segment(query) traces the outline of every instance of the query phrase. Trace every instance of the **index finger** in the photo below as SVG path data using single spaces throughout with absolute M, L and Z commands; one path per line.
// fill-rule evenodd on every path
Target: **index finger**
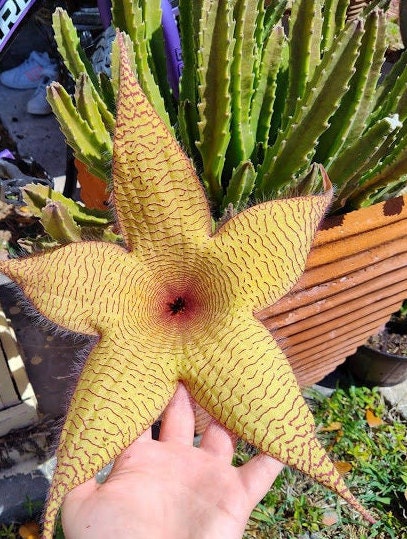
M 262 453 L 252 458 L 252 459 L 238 469 L 241 478 L 246 490 L 247 495 L 255 506 L 266 494 L 277 477 L 284 467 L 282 463 L 270 456 Z
M 174 395 L 164 412 L 160 429 L 159 442 L 173 441 L 188 445 L 192 445 L 194 436 L 195 421 L 194 404 L 188 392 L 183 384 L 180 382 Z

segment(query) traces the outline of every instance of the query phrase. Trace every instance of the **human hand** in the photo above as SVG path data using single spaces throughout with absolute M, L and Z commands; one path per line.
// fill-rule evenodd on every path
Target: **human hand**
M 140 539 L 241 539 L 252 509 L 264 496 L 283 467 L 281 463 L 263 454 L 256 456 L 243 466 L 235 468 L 231 464 L 237 438 L 213 420 L 206 429 L 199 448 L 193 447 L 195 419 L 193 405 L 184 386 L 180 384 L 163 417 L 158 441 L 151 439 L 151 428 L 129 446 L 116 460 L 111 473 L 105 483 L 99 485 L 94 478 L 77 487 L 66 495 L 62 508 L 62 521 L 66 539 Z

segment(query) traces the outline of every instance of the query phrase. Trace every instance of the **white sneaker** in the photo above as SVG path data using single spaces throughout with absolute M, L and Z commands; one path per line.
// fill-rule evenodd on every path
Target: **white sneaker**
M 51 113 L 52 109 L 46 98 L 46 87 L 57 77 L 49 76 L 48 74 L 44 74 L 38 86 L 30 100 L 27 102 L 26 109 L 28 113 L 35 115 L 47 115 Z
M 55 72 L 54 78 L 57 76 L 57 63 L 53 60 L 50 59 L 47 52 L 42 52 L 33 51 L 27 59 L 23 63 L 16 67 L 9 70 L 5 71 L 0 74 L 0 82 L 7 87 L 15 89 L 31 89 L 36 88 L 40 82 L 45 70 Z

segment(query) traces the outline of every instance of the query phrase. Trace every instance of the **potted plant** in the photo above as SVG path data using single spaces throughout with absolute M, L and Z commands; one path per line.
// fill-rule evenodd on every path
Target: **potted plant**
M 256 329 L 249 339 L 258 338 L 256 347 L 275 340 L 257 321 L 241 320 L 239 312 L 246 312 L 245 302 L 256 298 L 249 310 L 260 318 L 269 294 L 276 300 L 283 295 L 280 280 L 296 281 L 316 224 L 331 194 L 316 194 L 329 185 L 325 170 L 315 165 L 321 161 L 335 181 L 336 197 L 331 209 L 346 223 L 343 211 L 370 204 L 386 194 L 396 195 L 403 185 L 404 162 L 404 57 L 377 90 L 385 46 L 383 11 L 370 8 L 355 21 L 346 22 L 346 2 L 328 3 L 300 1 L 293 4 L 288 38 L 280 22 L 286 2 L 273 2 L 265 9 L 262 2 L 180 2 L 180 24 L 184 66 L 178 93 L 160 73 L 165 73 L 165 52 L 159 2 L 117 3 L 113 5 L 114 24 L 127 33 L 128 59 L 124 53 L 126 39 L 120 34 L 112 52 L 112 78 L 96 77 L 82 53 L 73 26 L 60 9 L 54 17 L 58 45 L 76 82 L 75 104 L 59 84 L 52 84 L 48 96 L 67 138 L 79 158 L 94 175 L 107 182 L 114 148 L 114 199 L 122 236 L 103 243 L 82 242 L 81 227 L 61 199 L 56 205 L 50 192 L 25 190 L 34 207 L 40 200 L 41 212 L 54 213 L 60 242 L 72 242 L 64 247 L 24 260 L 1 264 L 1 269 L 14 277 L 44 314 L 66 328 L 103 335 L 80 379 L 61 440 L 58 465 L 46 520 L 46 537 L 51 535 L 53 519 L 66 492 L 112 458 L 156 416 L 168 399 L 170 374 L 181 368 L 189 392 L 214 416 L 267 452 L 271 450 L 252 430 L 253 416 L 243 427 L 234 405 L 224 398 L 220 408 L 217 389 L 202 397 L 193 373 L 185 374 L 185 342 L 179 350 L 174 331 L 165 334 L 175 346 L 168 356 L 167 375 L 154 378 L 154 393 L 160 402 L 146 404 L 148 423 L 127 422 L 115 435 L 120 445 L 104 443 L 113 435 L 101 425 L 103 451 L 90 441 L 78 443 L 77 416 L 92 383 L 92 396 L 103 381 L 92 374 L 120 346 L 122 334 L 138 350 L 144 343 L 167 342 L 160 332 L 176 316 L 214 315 L 238 300 L 227 330 L 217 316 L 216 339 Z M 108 306 L 112 296 L 119 306 L 130 293 L 129 284 L 144 280 L 147 274 L 149 294 L 126 311 L 126 321 Z M 343 487 L 336 471 L 321 458 L 324 463 L 317 475 L 373 521 Z M 211 205 L 211 221 L 191 166 L 174 141 L 176 135 L 197 168 Z M 142 144 L 136 130 L 142 133 L 157 170 L 145 183 L 143 173 L 156 170 L 137 163 Z M 159 264 L 164 251 L 171 261 L 171 295 L 154 304 L 168 271 Z M 56 290 L 67 286 L 69 293 L 61 296 L 37 278 L 45 263 L 54 268 Z M 91 421 L 113 422 L 110 414 L 117 415 L 106 401 L 103 416 L 91 412 Z M 206 275 L 221 281 L 222 299 L 207 296 L 213 288 Z M 261 275 L 271 269 L 277 284 L 263 292 Z M 152 323 L 157 332 L 135 340 L 128 333 L 134 327 L 150 331 Z M 274 375 L 275 364 L 253 362 L 266 378 Z M 280 228 L 285 238 L 263 252 L 262 243 L 270 241 Z M 269 219 L 256 220 L 257 212 L 269 207 L 277 210 Z M 72 465 L 72 448 L 81 451 L 81 470 Z M 136 406 L 144 406 L 130 389 L 124 384 L 123 391 Z M 171 184 L 171 170 L 181 171 L 184 184 Z M 203 249 L 202 227 L 216 252 Z M 120 333 L 111 334 L 111 309 Z M 127 273 L 124 256 L 131 256 L 133 272 Z M 315 475 L 311 462 L 296 465 Z M 224 385 L 232 401 L 238 389 Z M 110 139 L 117 115 L 115 147 Z M 312 459 L 320 449 L 312 437 Z M 301 212 L 286 211 L 307 201 Z M 119 106 L 115 111 L 114 98 L 120 85 Z M 251 207 L 256 199 L 277 199 Z M 208 327 L 199 318 L 194 330 Z M 221 255 L 216 244 L 231 248 Z M 295 402 L 290 411 L 305 413 Z M 134 319 L 134 312 L 140 312 L 141 327 Z M 190 257 L 198 244 L 200 258 Z M 250 250 L 250 260 L 241 256 L 245 248 Z M 258 260 L 251 251 L 252 247 L 263 254 Z M 171 362 L 178 353 L 180 360 L 175 367 Z M 177 293 L 180 283 L 191 285 Z M 140 255 L 143 277 L 136 264 Z M 159 249 L 157 261 L 149 255 Z M 237 252 L 239 264 L 230 264 Z M 283 374 L 293 380 L 291 368 Z M 79 297 L 80 309 L 72 308 Z M 239 280 L 231 275 L 238 268 Z M 91 399 L 97 409 L 101 401 Z
M 404 382 L 407 378 L 407 303 L 405 300 L 400 309 L 394 313 L 381 331 L 369 337 L 366 344 L 358 348 L 355 354 L 348 358 L 347 363 L 353 373 L 361 380 L 370 385 L 391 386 Z
M 113 25 L 127 32 L 141 86 L 169 128 L 174 132 L 201 172 L 201 178 L 211 202 L 214 219 L 218 222 L 256 200 L 312 192 L 322 184 L 315 164 L 322 162 L 335 186 L 335 199 L 317 239 L 305 273 L 296 290 L 303 292 L 284 298 L 277 305 L 257 314 L 266 326 L 284 339 L 293 367 L 302 386 L 319 380 L 338 365 L 383 324 L 404 297 L 407 285 L 403 260 L 405 199 L 396 197 L 403 191 L 407 169 L 405 134 L 406 52 L 400 58 L 383 80 L 381 75 L 386 49 L 386 15 L 372 3 L 355 17 L 354 7 L 346 0 L 338 2 L 295 2 L 289 16 L 289 33 L 284 32 L 286 2 L 272 2 L 265 10 L 260 2 L 251 18 L 243 7 L 233 9 L 220 3 L 208 19 L 200 17 L 199 9 L 206 10 L 205 3 L 181 2 L 179 21 L 184 67 L 179 86 L 169 85 L 165 63 L 165 40 L 162 31 L 159 5 L 147 10 L 126 1 L 113 2 Z M 112 150 L 111 134 L 114 121 L 114 96 L 117 91 L 117 49 L 113 45 L 111 78 L 95 72 L 81 49 L 75 29 L 65 12 L 57 9 L 53 20 L 58 48 L 77 84 L 74 102 L 58 83 L 49 88 L 49 100 L 81 167 L 86 167 L 107 192 Z M 349 252 L 335 266 L 333 257 L 327 266 L 318 253 L 335 253 L 338 243 Z M 372 297 L 382 273 L 385 290 L 379 318 Z M 39 215 L 47 198 L 44 192 L 31 208 Z M 350 310 L 345 306 L 349 296 L 360 299 L 360 307 Z M 335 326 L 339 304 L 347 311 Z M 388 272 L 398 270 L 398 275 L 392 288 Z M 388 255 L 390 237 L 394 248 L 391 262 Z M 226 40 L 223 47 L 212 36 L 216 34 Z M 308 320 L 311 334 L 304 331 Z M 318 265 L 324 266 L 323 280 Z M 218 86 L 228 90 L 219 94 Z M 346 18 L 351 8 L 352 21 Z M 208 61 L 216 54 L 216 62 Z M 326 338 L 327 331 L 334 343 Z

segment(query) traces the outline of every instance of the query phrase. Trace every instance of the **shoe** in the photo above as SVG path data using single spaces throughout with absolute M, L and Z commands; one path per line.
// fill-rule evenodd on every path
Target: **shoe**
M 28 113 L 35 115 L 47 115 L 51 113 L 52 109 L 46 98 L 46 87 L 57 77 L 49 76 L 48 74 L 44 74 L 31 99 L 27 102 L 26 109 Z
M 32 89 L 36 88 L 40 82 L 45 70 L 52 71 L 56 78 L 58 70 L 56 61 L 50 59 L 47 52 L 42 52 L 33 51 L 27 59 L 23 63 L 16 67 L 9 70 L 5 71 L 0 74 L 0 82 L 7 87 L 15 89 Z
M 94 52 L 91 58 L 91 62 L 94 69 L 96 73 L 106 73 L 110 78 L 111 74 L 111 55 L 112 43 L 114 40 L 116 35 L 116 31 L 113 26 L 109 26 L 101 35 Z

